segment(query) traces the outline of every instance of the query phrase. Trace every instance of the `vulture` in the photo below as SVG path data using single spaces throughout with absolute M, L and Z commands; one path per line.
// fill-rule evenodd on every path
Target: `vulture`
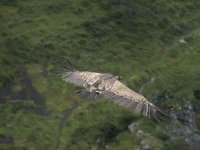
M 83 99 L 91 99 L 91 100 L 95 99 L 98 95 L 102 95 L 103 96 L 110 101 L 136 112 L 140 113 L 145 116 L 151 117 L 152 116 L 157 120 L 156 114 L 167 115 L 164 111 L 147 100 L 145 97 L 134 91 L 129 88 L 121 82 L 120 81 L 121 77 L 113 75 L 109 73 L 101 73 L 85 71 L 80 71 L 73 68 L 75 67 L 70 67 L 72 68 L 64 69 L 60 70 L 59 74 L 61 77 L 61 79 L 72 84 L 82 87 L 83 88 L 76 93 Z

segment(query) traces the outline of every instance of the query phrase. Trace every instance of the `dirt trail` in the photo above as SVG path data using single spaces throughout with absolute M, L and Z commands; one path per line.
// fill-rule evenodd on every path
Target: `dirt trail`
M 11 137 L 7 137 L 2 134 L 0 134 L 0 144 L 14 145 L 15 143 L 14 139 Z
M 23 92 L 22 95 L 23 93 L 25 97 L 23 97 L 27 99 L 28 98 L 32 99 L 35 103 L 37 105 L 43 107 L 41 106 L 45 106 L 45 100 L 43 96 L 39 93 L 38 92 L 35 88 L 34 90 L 34 87 L 33 87 L 31 78 L 27 75 L 25 75 L 23 80 L 22 81 L 25 86 L 24 90 L 23 88 Z
M 198 31 L 200 28 L 196 28 L 196 29 L 191 30 L 176 38 L 173 43 L 165 48 L 164 49 L 162 53 L 161 54 L 158 59 L 158 63 L 159 63 L 165 59 L 170 53 L 171 51 L 177 47 L 177 45 L 181 44 L 181 43 L 180 41 L 185 39 L 185 38 Z M 186 44 L 188 42 L 184 43 L 184 41 L 182 41 L 182 44 Z
M 63 115 L 60 119 L 58 126 L 58 130 L 55 144 L 54 150 L 58 150 L 59 145 L 60 143 L 60 139 L 62 135 L 62 131 L 68 120 L 73 111 L 79 106 L 75 105 L 70 107 L 69 107 L 65 109 Z
M 8 87 L 4 89 L 0 92 L 0 100 L 2 101 L 19 99 L 24 100 L 30 99 L 34 101 L 37 106 L 45 106 L 45 100 L 43 96 L 33 87 L 31 77 L 26 74 L 22 77 L 21 83 L 23 87 L 23 88 L 20 92 L 16 93 L 12 91 L 10 87 Z
M 3 103 L 10 100 L 33 100 L 37 107 L 33 108 L 35 109 L 28 110 L 38 115 L 45 115 L 47 112 L 45 101 L 45 98 L 34 88 L 32 84 L 32 80 L 30 76 L 28 74 L 24 74 L 24 75 L 21 81 L 21 85 L 23 86 L 22 90 L 18 92 L 17 93 L 12 91 L 11 87 L 7 87 L 0 91 L 0 103 Z
M 196 29 L 191 30 L 180 36 L 176 38 L 172 44 L 167 46 L 163 51 L 158 58 L 158 59 L 157 63 L 161 63 L 171 52 L 173 50 L 180 44 L 187 44 L 187 41 L 184 41 L 185 38 L 188 37 L 194 33 L 200 30 L 200 28 L 196 28 Z M 154 77 L 151 77 L 150 79 L 143 84 L 139 90 L 139 93 L 142 94 L 143 94 L 144 87 L 151 82 L 155 81 L 154 80 Z M 182 43 L 180 42 L 182 39 Z

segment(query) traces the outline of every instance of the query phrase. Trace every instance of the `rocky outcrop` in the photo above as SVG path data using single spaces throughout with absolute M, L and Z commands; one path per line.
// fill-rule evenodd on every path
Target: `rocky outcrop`
M 136 122 L 134 122 L 132 123 L 128 126 L 128 128 L 132 135 L 133 133 L 135 137 L 136 137 L 139 142 L 139 146 L 138 146 L 137 150 L 159 150 L 161 149 L 161 145 L 160 143 L 161 141 L 153 136 L 151 134 L 140 129 L 140 123 Z
M 173 145 L 178 145 L 182 147 L 186 150 L 199 150 L 200 148 L 200 133 L 197 126 L 196 117 L 192 104 L 188 102 L 188 103 L 183 106 L 184 107 L 180 107 L 175 111 L 171 112 L 170 114 L 173 119 L 172 119 L 168 122 L 156 125 L 156 129 L 158 132 L 165 133 L 169 136 L 169 140 L 168 138 L 167 143 L 171 143 Z M 128 127 L 129 130 L 132 135 L 133 133 L 135 137 L 140 141 L 140 145 L 139 149 L 145 150 L 149 150 L 153 149 L 153 150 L 157 149 L 157 150 L 162 148 L 164 146 L 163 143 L 160 138 L 157 138 L 153 135 L 144 131 L 140 128 L 140 123 L 136 122 L 132 122 Z M 156 145 L 154 144 L 157 143 Z
M 197 127 L 196 118 L 196 117 L 193 106 L 192 104 L 188 102 L 188 103 L 183 106 L 184 107 L 179 107 L 177 111 L 176 112 L 172 112 L 171 115 L 173 118 L 173 120 L 163 128 L 164 130 L 172 135 L 170 141 L 171 139 L 171 142 L 175 143 L 179 140 L 183 141 L 186 147 L 185 147 L 186 149 L 195 150 L 199 150 L 200 148 L 200 132 Z

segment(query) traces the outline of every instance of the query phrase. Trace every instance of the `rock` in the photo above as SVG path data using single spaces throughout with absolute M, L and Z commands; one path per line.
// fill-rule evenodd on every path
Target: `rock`
M 91 150 L 95 150 L 106 149 L 107 150 L 108 148 L 107 144 L 106 146 L 105 144 L 106 144 L 104 139 L 97 139 L 96 143 L 97 144 L 90 149 Z
M 187 42 L 183 39 L 179 39 L 179 43 L 185 44 Z
M 137 139 L 137 140 L 140 144 L 140 146 L 136 149 L 139 150 L 160 150 L 160 149 L 162 145 L 161 143 L 160 145 L 160 139 L 157 138 L 151 135 L 151 134 L 140 129 L 140 123 L 134 122 L 135 123 L 131 123 L 128 127 L 131 133 L 135 135 Z
M 89 150 L 97 150 L 96 146 L 94 146 Z
M 152 150 L 152 146 L 151 145 L 148 141 L 144 140 L 143 139 L 140 143 L 141 145 L 143 150 Z
M 135 122 L 131 123 L 128 127 L 129 131 L 133 134 L 134 134 L 138 131 L 139 127 L 139 123 Z
M 179 140 L 184 141 L 185 145 L 186 145 L 186 149 L 199 150 L 200 148 L 200 133 L 197 127 L 196 116 L 193 105 L 189 102 L 183 106 L 176 110 L 176 112 L 173 112 L 171 115 L 173 119 L 165 128 L 164 130 L 172 135 L 170 140 L 174 143 L 175 143 Z
M 109 146 L 107 144 L 105 147 L 105 150 L 109 150 Z
M 144 131 L 142 130 L 138 130 L 136 134 L 136 137 L 139 139 L 141 139 L 145 137 L 146 135 Z

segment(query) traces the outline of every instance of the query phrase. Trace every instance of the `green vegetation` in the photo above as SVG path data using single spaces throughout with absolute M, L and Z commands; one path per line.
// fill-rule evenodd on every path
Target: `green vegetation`
M 175 106 L 181 106 L 189 100 L 194 106 L 198 118 L 197 122 L 200 126 L 200 48 L 200 2 L 195 0 L 178 0 L 174 1 L 152 0 L 137 0 L 133 1 L 127 0 L 52 0 L 44 1 L 34 0 L 30 1 L 24 0 L 1 0 L 0 5 L 0 119 L 0 149 L 5 150 L 13 149 L 42 150 L 56 149 L 79 150 L 86 150 L 94 148 L 99 141 L 113 150 L 128 150 L 140 147 L 140 142 L 135 135 L 129 132 L 128 125 L 132 122 L 139 122 L 141 125 L 140 129 L 150 134 L 150 140 L 154 148 L 163 149 L 171 149 L 175 147 L 183 149 L 183 140 L 178 143 L 170 143 L 169 139 L 171 135 L 161 131 L 156 127 L 160 126 L 152 120 L 140 116 L 116 105 L 105 101 L 101 97 L 98 102 L 82 101 L 75 93 L 76 87 L 65 83 L 59 79 L 56 73 L 58 66 L 64 66 L 62 56 L 68 56 L 77 69 L 100 72 L 108 72 L 122 76 L 122 82 L 134 90 L 139 91 L 151 101 L 162 107 Z M 74 105 L 78 106 L 64 123 L 62 130 L 59 125 L 66 109 Z M 35 94 L 27 96 L 24 91 L 34 90 Z M 178 39 L 184 39 L 187 43 L 181 43 Z M 43 102 L 37 102 L 38 97 Z M 163 127 L 168 122 L 162 122 Z M 57 136 L 60 129 L 62 134 Z

